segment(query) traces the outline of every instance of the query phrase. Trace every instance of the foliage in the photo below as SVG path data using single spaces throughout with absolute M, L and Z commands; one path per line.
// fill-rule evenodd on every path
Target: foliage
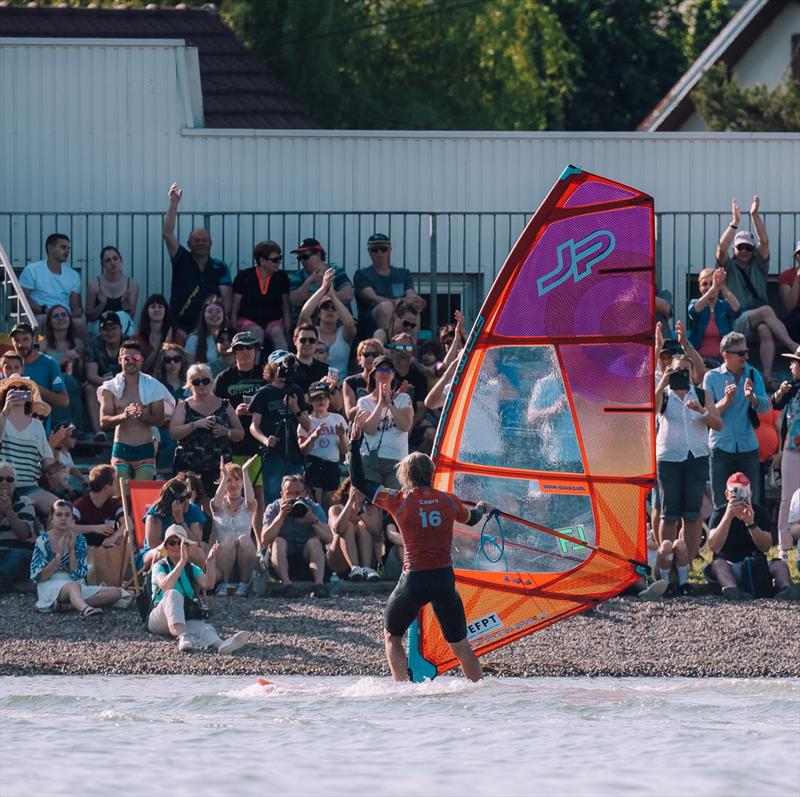
M 693 63 L 734 14 L 727 0 L 695 0 L 695 2 L 688 4 L 683 13 L 684 22 L 686 30 L 683 40 L 683 52 L 688 64 Z
M 764 131 L 779 132 L 796 132 L 800 127 L 800 81 L 788 77 L 772 90 L 762 83 L 749 88 L 740 86 L 736 76 L 729 75 L 725 66 L 718 65 L 709 70 L 692 93 L 692 101 L 712 131 L 750 132 Z

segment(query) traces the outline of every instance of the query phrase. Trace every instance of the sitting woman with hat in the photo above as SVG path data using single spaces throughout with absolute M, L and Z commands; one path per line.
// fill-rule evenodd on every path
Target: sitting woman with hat
M 213 646 L 219 654 L 231 654 L 249 642 L 247 632 L 238 632 L 223 641 L 212 625 L 204 621 L 204 610 L 197 600 L 198 590 L 213 587 L 213 581 L 197 566 L 189 562 L 190 549 L 198 543 L 191 539 L 184 527 L 173 524 L 166 531 L 163 542 L 158 549 L 162 557 L 152 568 L 152 607 L 149 613 L 147 625 L 151 633 L 177 637 L 179 651 L 203 650 Z M 220 547 L 214 544 L 209 552 L 207 560 L 213 566 Z

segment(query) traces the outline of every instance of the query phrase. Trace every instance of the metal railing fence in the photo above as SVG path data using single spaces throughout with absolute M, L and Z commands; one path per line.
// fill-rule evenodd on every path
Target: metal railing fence
M 243 212 L 180 213 L 177 231 L 179 239 L 185 242 L 191 229 L 202 226 L 210 230 L 213 242 L 212 254 L 228 263 L 233 273 L 252 264 L 252 247 L 260 240 L 273 239 L 284 249 L 286 269 L 297 267 L 289 252 L 305 237 L 317 238 L 326 249 L 329 262 L 344 265 L 349 274 L 370 263 L 365 240 L 375 232 L 384 232 L 392 239 L 392 264 L 408 267 L 416 276 L 420 293 L 441 298 L 432 303 L 427 321 L 432 328 L 452 317 L 453 306 L 459 306 L 472 318 L 503 262 L 531 215 L 525 212 L 484 213 L 476 212 L 306 212 L 275 213 Z M 113 244 L 122 252 L 126 272 L 140 282 L 140 308 L 148 293 L 169 293 L 171 268 L 161 235 L 163 211 L 134 212 L 26 213 L 0 213 L 0 235 L 17 273 L 29 262 L 44 258 L 44 240 L 51 232 L 61 232 L 71 237 L 71 265 L 79 271 L 84 284 L 99 273 L 99 252 L 104 245 Z M 685 317 L 690 276 L 713 262 L 717 239 L 729 220 L 729 211 L 705 212 L 660 212 L 656 213 L 657 263 L 660 287 L 672 291 L 676 318 Z M 771 242 L 770 270 L 775 274 L 791 266 L 795 241 L 800 237 L 800 211 L 775 211 L 762 213 Z M 4 303 L 4 319 L 8 317 L 8 306 Z M 743 214 L 743 228 L 750 218 Z

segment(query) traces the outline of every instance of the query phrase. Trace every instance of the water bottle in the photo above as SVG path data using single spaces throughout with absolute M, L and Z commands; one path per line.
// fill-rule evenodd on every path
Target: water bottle
M 339 596 L 340 584 L 340 579 L 337 573 L 334 572 L 331 576 L 329 584 L 330 588 L 331 597 L 335 598 Z

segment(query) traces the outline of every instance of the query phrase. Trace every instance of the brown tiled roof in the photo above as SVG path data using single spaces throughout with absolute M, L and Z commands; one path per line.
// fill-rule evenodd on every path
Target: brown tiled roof
M 313 129 L 318 127 L 300 106 L 243 46 L 214 10 L 175 8 L 114 8 L 0 6 L 0 37 L 120 38 L 181 39 L 198 49 L 205 123 L 205 128 L 290 129 Z

